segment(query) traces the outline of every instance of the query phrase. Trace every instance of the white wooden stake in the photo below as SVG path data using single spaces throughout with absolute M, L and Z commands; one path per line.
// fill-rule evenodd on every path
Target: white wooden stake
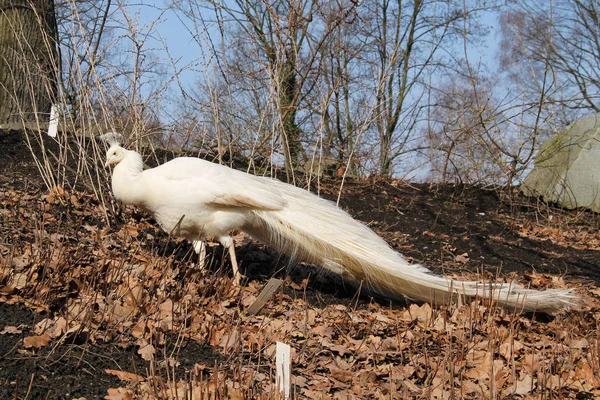
M 291 364 L 291 349 L 289 345 L 281 342 L 276 342 L 276 377 L 278 389 L 285 399 L 289 399 L 290 397 Z
M 283 282 L 282 280 L 275 278 L 271 278 L 267 283 L 253 304 L 249 307 L 247 311 L 248 315 L 253 315 L 257 314 L 279 288 Z
M 49 124 L 48 129 L 48 136 L 52 137 L 56 137 L 57 136 L 58 126 L 58 105 L 54 104 L 53 104 L 51 108 Z

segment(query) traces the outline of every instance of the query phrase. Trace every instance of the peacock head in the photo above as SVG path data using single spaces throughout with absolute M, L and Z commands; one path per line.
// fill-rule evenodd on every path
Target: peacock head
M 127 150 L 126 150 L 118 145 L 113 145 L 107 150 L 106 157 L 105 168 L 111 165 L 115 165 L 121 162 L 127 155 Z

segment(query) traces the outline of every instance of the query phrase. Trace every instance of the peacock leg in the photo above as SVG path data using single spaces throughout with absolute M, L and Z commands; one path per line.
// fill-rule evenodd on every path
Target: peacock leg
M 193 242 L 193 247 L 195 251 L 198 255 L 198 267 L 201 271 L 202 270 L 206 267 L 206 248 L 205 244 L 203 240 L 196 240 L 194 241 Z
M 220 243 L 224 246 L 224 248 L 228 249 L 231 262 L 234 276 L 234 282 L 238 285 L 240 285 L 240 280 L 242 276 L 239 271 L 237 260 L 235 252 L 235 245 L 233 239 L 229 236 L 221 236 L 219 239 Z

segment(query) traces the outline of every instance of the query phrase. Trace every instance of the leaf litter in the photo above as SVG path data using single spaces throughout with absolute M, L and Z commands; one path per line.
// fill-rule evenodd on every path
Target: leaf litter
M 118 377 L 123 386 L 108 389 L 105 399 L 198 398 L 269 398 L 274 392 L 275 343 L 282 340 L 292 346 L 293 390 L 299 398 L 429 398 L 433 399 L 528 398 L 577 398 L 583 394 L 600 397 L 600 341 L 597 328 L 600 317 L 596 289 L 581 290 L 587 301 L 584 310 L 546 319 L 520 315 L 479 301 L 432 308 L 429 304 L 389 305 L 375 301 L 319 302 L 307 297 L 307 283 L 286 279 L 285 288 L 274 296 L 257 316 L 245 314 L 265 282 L 253 279 L 239 289 L 233 285 L 216 247 L 211 246 L 213 261 L 206 271 L 196 267 L 188 243 L 171 239 L 174 250 L 160 246 L 169 239 L 151 222 L 126 209 L 122 221 L 110 227 L 101 222 L 103 211 L 92 194 L 63 189 L 45 193 L 14 189 L 0 194 L 2 224 L 12 233 L 10 240 L 0 243 L 0 302 L 25 304 L 46 314 L 23 339 L 19 352 L 33 357 L 42 348 L 79 340 L 94 343 L 111 343 L 122 348 L 134 348 L 147 365 L 138 370 L 108 369 L 98 372 Z M 176 348 L 167 354 L 164 346 L 174 336 L 179 344 L 189 341 L 210 347 L 223 358 L 215 364 L 197 360 L 182 367 Z M 565 287 L 563 279 L 532 273 L 527 277 L 534 287 Z M 472 263 L 471 254 L 450 249 L 457 264 Z M 17 326 L 3 326 L 0 336 L 22 334 Z M 536 235 L 540 232 L 523 228 L 523 235 Z M 422 234 L 428 238 L 436 235 L 427 230 Z

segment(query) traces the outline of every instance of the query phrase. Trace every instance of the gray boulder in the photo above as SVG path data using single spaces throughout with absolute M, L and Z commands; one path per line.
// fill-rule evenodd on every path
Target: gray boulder
M 525 195 L 542 197 L 545 201 L 557 203 L 567 208 L 587 208 L 600 213 L 600 112 L 580 119 L 571 125 L 564 131 L 544 142 L 534 161 L 536 166 L 528 175 L 521 186 L 521 190 Z

